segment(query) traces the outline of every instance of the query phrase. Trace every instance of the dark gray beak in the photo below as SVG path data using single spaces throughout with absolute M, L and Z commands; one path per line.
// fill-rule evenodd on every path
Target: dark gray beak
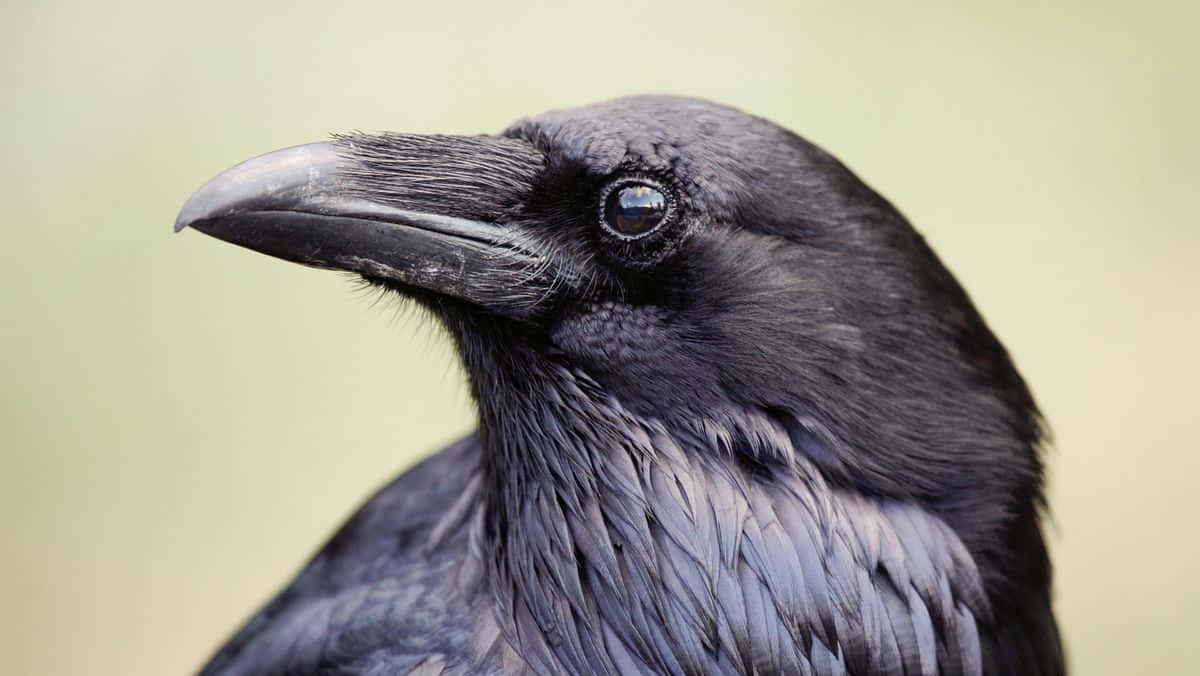
M 313 267 L 343 270 L 464 300 L 514 318 L 528 318 L 547 297 L 547 264 L 509 228 L 496 222 L 502 209 L 521 203 L 540 167 L 540 157 L 532 148 L 515 146 L 516 141 L 486 137 L 378 136 L 356 146 L 355 138 L 298 146 L 256 157 L 225 171 L 205 184 L 183 205 L 175 224 L 176 232 L 188 227 L 243 247 Z

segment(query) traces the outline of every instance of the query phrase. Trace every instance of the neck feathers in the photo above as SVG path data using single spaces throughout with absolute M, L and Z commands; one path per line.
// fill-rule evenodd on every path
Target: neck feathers
M 982 651 L 976 628 L 991 621 L 991 611 L 972 557 L 947 525 L 912 505 L 871 499 L 831 486 L 770 416 L 730 412 L 696 422 L 691 429 L 671 429 L 629 413 L 584 374 L 559 365 L 546 365 L 549 372 L 521 380 L 549 384 L 544 390 L 519 392 L 527 401 L 507 401 L 501 418 L 484 409 L 485 463 L 483 553 L 498 615 L 508 641 L 535 672 L 710 673 L 722 671 L 803 673 L 839 664 L 852 673 L 874 673 L 904 662 L 923 668 L 951 659 L 960 673 L 978 673 Z

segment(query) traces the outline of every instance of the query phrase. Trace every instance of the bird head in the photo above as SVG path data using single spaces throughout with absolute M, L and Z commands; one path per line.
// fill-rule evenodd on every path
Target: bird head
M 581 374 L 630 413 L 676 427 L 712 419 L 765 418 L 791 454 L 802 454 L 835 482 L 871 494 L 918 501 L 944 516 L 970 544 L 1027 510 L 1040 492 L 1039 420 L 1032 398 L 1006 353 L 951 275 L 899 212 L 828 154 L 782 127 L 738 110 L 694 99 L 646 95 L 519 120 L 497 136 L 356 135 L 267 154 L 234 167 L 206 184 L 185 205 L 176 224 L 304 265 L 351 271 L 425 304 L 451 328 L 484 409 L 508 390 L 537 391 L 526 380 L 547 364 Z M 499 410 L 496 420 L 521 413 Z

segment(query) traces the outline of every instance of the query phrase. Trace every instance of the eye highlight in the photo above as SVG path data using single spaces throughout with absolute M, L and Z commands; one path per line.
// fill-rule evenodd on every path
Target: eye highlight
M 648 181 L 639 179 L 615 182 L 604 191 L 602 206 L 602 219 L 606 227 L 615 234 L 623 238 L 637 238 L 650 233 L 659 228 L 671 216 L 672 204 L 664 189 Z

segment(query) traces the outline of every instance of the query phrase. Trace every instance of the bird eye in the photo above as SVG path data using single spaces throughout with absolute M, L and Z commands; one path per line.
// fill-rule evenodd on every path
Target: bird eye
M 608 191 L 604 201 L 603 216 L 606 226 L 617 234 L 626 237 L 639 237 L 656 229 L 666 218 L 670 207 L 666 195 L 655 186 L 644 183 L 627 183 L 622 185 L 618 185 Z

